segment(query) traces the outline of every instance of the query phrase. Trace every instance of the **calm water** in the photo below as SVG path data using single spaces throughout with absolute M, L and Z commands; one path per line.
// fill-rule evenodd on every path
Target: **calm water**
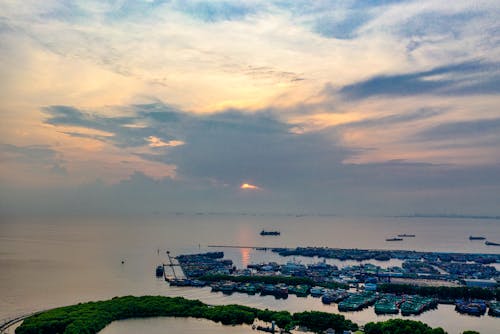
M 161 334 L 168 332 L 170 334 L 209 334 L 213 333 L 224 334 L 247 334 L 256 333 L 249 325 L 235 326 L 225 326 L 219 323 L 215 323 L 211 321 L 203 319 L 171 318 L 151 318 L 147 319 L 129 319 L 115 322 L 109 325 L 99 333 L 104 334 L 119 334 L 136 333 Z
M 229 296 L 211 293 L 208 288 L 170 288 L 165 282 L 154 277 L 154 269 L 158 263 L 166 261 L 165 251 L 169 250 L 174 254 L 215 250 L 207 245 L 242 245 L 272 247 L 319 246 L 346 248 L 412 249 L 417 250 L 498 253 L 499 248 L 486 246 L 481 242 L 469 242 L 468 235 L 485 235 L 491 240 L 500 242 L 500 221 L 459 219 L 360 218 L 322 217 L 275 217 L 245 216 L 175 215 L 163 217 L 108 218 L 3 219 L 0 225 L 0 320 L 33 311 L 83 301 L 105 299 L 121 295 L 156 295 L 183 296 L 214 304 L 237 303 L 261 308 L 286 309 L 294 312 L 313 309 L 336 312 L 336 306 L 325 306 L 316 298 L 298 298 L 291 296 L 286 300 L 276 300 L 270 296 L 265 297 L 236 294 Z M 442 326 L 451 333 L 458 333 L 464 329 L 475 329 L 483 333 L 497 333 L 500 326 L 500 320 L 488 316 L 479 318 L 460 315 L 454 312 L 453 307 L 440 305 L 438 310 L 425 313 L 416 318 L 434 326 Z M 245 249 L 223 249 L 227 257 L 232 259 L 238 267 L 254 262 L 270 261 L 285 262 L 292 259 L 280 258 L 274 253 Z M 130 323 L 130 331 L 121 327 L 119 333 L 154 332 L 155 321 L 170 323 L 168 319 L 138 320 Z M 387 318 L 376 316 L 371 308 L 362 312 L 344 313 L 347 317 L 360 324 Z M 397 243 L 387 243 L 384 239 L 400 233 L 412 233 L 418 236 Z M 279 229 L 283 234 L 279 237 L 260 237 L 259 232 L 263 229 Z M 294 259 L 306 263 L 318 260 L 298 257 Z M 342 266 L 353 262 L 331 261 Z M 214 327 L 213 333 L 220 333 L 219 329 Z M 381 263 L 385 266 L 399 263 Z M 143 326 L 139 331 L 135 326 Z

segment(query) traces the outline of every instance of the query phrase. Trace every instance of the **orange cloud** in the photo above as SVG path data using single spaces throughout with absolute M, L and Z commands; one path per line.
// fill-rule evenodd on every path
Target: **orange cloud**
M 182 145 L 186 144 L 182 141 L 178 140 L 171 140 L 167 142 L 163 142 L 160 138 L 154 136 L 150 136 L 146 139 L 149 141 L 149 146 L 152 147 L 173 147 Z

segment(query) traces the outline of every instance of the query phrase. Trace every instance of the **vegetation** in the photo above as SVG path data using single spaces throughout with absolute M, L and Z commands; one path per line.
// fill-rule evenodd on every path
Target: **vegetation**
M 329 288 L 347 288 L 348 286 L 344 284 L 336 283 L 318 283 L 310 278 L 306 277 L 275 276 L 243 276 L 221 275 L 205 275 L 198 278 L 200 280 L 211 282 L 224 281 L 229 281 L 241 283 L 256 283 L 273 284 L 284 283 L 288 285 L 297 285 L 304 284 L 312 286 L 316 285 L 323 286 Z
M 421 286 L 401 284 L 380 284 L 377 289 L 381 292 L 401 294 L 417 294 L 423 296 L 431 296 L 443 300 L 468 299 L 470 298 L 477 299 L 493 300 L 494 299 L 500 300 L 500 289 L 489 289 L 474 287 L 451 287 L 441 286 L 437 287 L 431 286 Z
M 400 319 L 392 319 L 383 322 L 379 322 L 375 323 L 371 322 L 366 324 L 364 328 L 364 333 L 367 334 L 447 334 L 442 328 L 432 328 L 425 324 L 419 321 L 406 320 Z
M 292 314 L 286 311 L 279 311 L 261 310 L 245 306 L 237 305 L 209 306 L 197 300 L 190 300 L 179 297 L 147 296 L 139 297 L 127 296 L 125 297 L 116 297 L 111 300 L 85 303 L 49 310 L 25 319 L 21 326 L 16 329 L 16 334 L 48 334 L 52 333 L 69 334 L 91 334 L 99 332 L 108 324 L 116 320 L 131 318 L 166 316 L 204 318 L 224 324 L 251 324 L 256 319 L 268 322 L 273 321 L 281 328 L 289 329 L 298 325 L 307 327 L 318 332 L 331 327 L 337 331 L 350 330 L 356 330 L 358 326 L 341 315 L 321 312 L 304 312 Z

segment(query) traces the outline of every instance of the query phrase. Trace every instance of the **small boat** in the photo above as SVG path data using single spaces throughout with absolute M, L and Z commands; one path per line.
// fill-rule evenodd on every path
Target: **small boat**
M 262 287 L 261 294 L 262 296 L 267 295 L 274 295 L 276 291 L 276 287 L 272 284 L 266 284 Z
M 280 232 L 278 231 L 270 231 L 262 230 L 260 233 L 260 235 L 264 236 L 269 235 L 276 236 L 280 235 Z
M 310 294 L 314 297 L 318 297 L 322 296 L 325 291 L 325 288 L 319 286 L 315 286 L 310 289 Z
M 395 238 L 390 238 L 384 239 L 389 242 L 390 241 L 402 241 L 403 239 L 404 238 L 399 238 L 393 237 Z
M 400 234 L 397 236 L 402 238 L 406 237 L 415 237 L 415 234 Z
M 223 283 L 220 287 L 220 291 L 224 294 L 230 294 L 235 290 L 236 284 L 232 282 L 225 282 L 227 283 Z
M 158 277 L 162 277 L 164 274 L 164 269 L 163 265 L 158 265 L 156 268 L 156 276 Z
M 492 246 L 500 246 L 500 243 L 491 242 L 489 241 L 485 241 L 485 245 Z
M 469 236 L 469 240 L 484 240 L 487 238 L 480 236 Z

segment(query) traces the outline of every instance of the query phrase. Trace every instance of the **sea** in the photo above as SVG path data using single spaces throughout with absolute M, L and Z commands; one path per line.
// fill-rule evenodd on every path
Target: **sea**
M 297 311 L 314 310 L 338 313 L 336 305 L 323 305 L 318 297 L 298 298 L 292 295 L 285 300 L 267 296 L 251 296 L 235 293 L 230 296 L 211 292 L 209 288 L 170 287 L 164 280 L 155 278 L 155 266 L 168 261 L 166 251 L 174 255 L 220 250 L 240 268 L 252 263 L 296 261 L 306 264 L 320 261 L 323 259 L 300 257 L 281 257 L 274 252 L 247 248 L 210 247 L 216 246 L 283 247 L 312 246 L 369 249 L 401 249 L 427 251 L 488 253 L 500 253 L 500 247 L 486 246 L 483 241 L 469 241 L 469 235 L 486 236 L 488 240 L 500 242 L 500 220 L 459 218 L 377 217 L 362 217 L 229 214 L 179 213 L 162 215 L 80 217 L 0 217 L 0 322 L 25 314 L 51 308 L 80 302 L 109 299 L 115 296 L 140 295 L 182 296 L 191 299 L 198 299 L 209 304 L 241 304 L 264 309 Z M 101 334 L 126 333 L 164 333 L 166 328 L 171 333 L 254 333 L 249 326 L 228 327 L 198 319 L 147 318 L 113 322 Z M 423 321 L 433 327 L 443 327 L 449 334 L 458 334 L 466 330 L 476 330 L 483 334 L 500 333 L 500 319 L 486 315 L 479 317 L 461 315 L 455 312 L 453 305 L 439 305 L 439 309 L 404 318 Z M 380 321 L 399 316 L 377 316 L 371 307 L 362 311 L 341 313 L 347 318 L 361 325 L 371 321 Z M 416 235 L 401 242 L 388 242 L 384 239 L 403 233 Z M 385 262 L 368 261 L 384 267 L 402 264 L 397 259 Z M 281 231 L 281 236 L 260 236 L 262 229 Z M 340 267 L 358 263 L 354 261 L 327 260 Z

